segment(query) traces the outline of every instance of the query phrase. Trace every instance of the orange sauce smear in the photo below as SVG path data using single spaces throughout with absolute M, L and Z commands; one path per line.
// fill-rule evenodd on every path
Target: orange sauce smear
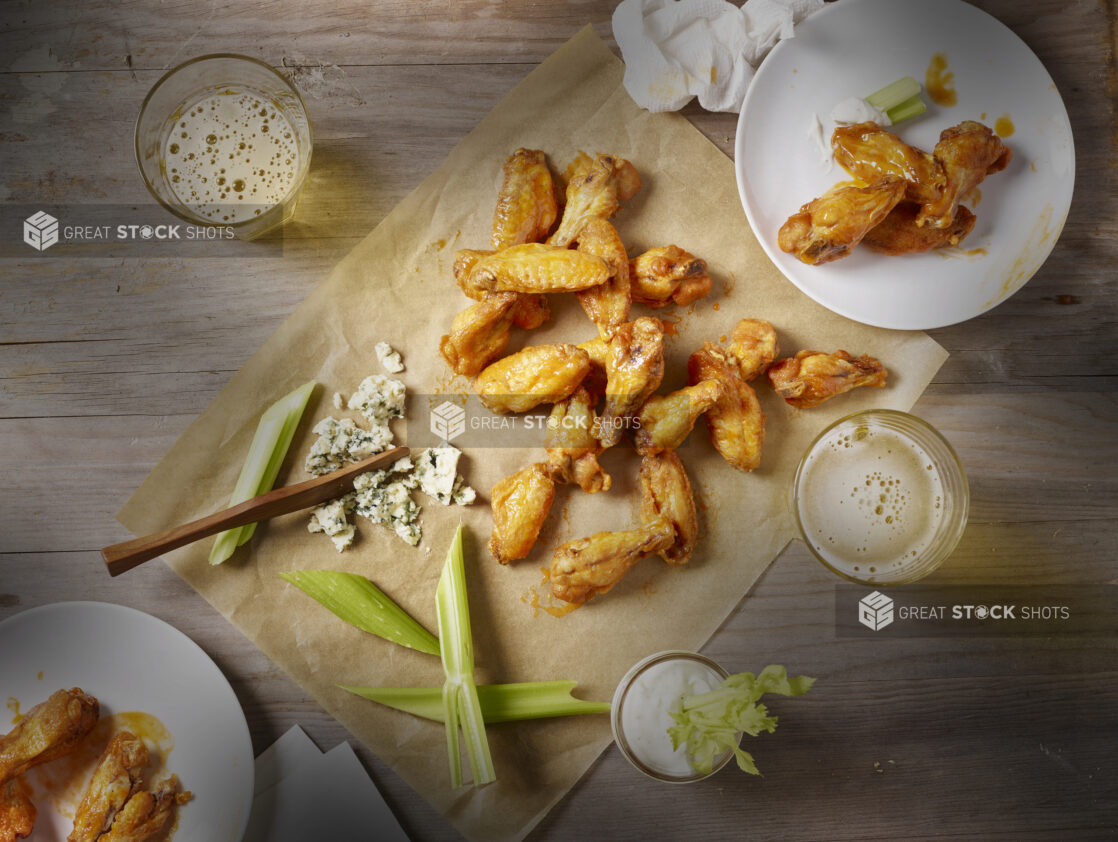
M 531 587 L 521 597 L 521 601 L 527 603 L 532 610 L 534 617 L 539 616 L 539 611 L 542 610 L 555 617 L 563 617 L 579 608 L 581 604 L 558 601 L 552 596 L 549 585 L 550 580 L 548 568 L 540 568 L 542 578 L 539 584 Z M 546 602 L 541 602 L 541 590 L 546 596 Z
M 48 800 L 60 816 L 72 818 L 87 788 L 91 776 L 106 746 L 114 735 L 122 731 L 129 731 L 144 741 L 150 750 L 149 762 L 143 773 L 145 780 L 154 780 L 167 775 L 166 762 L 174 747 L 174 741 L 169 731 L 158 718 L 150 714 L 132 711 L 117 713 L 101 718 L 73 753 L 33 769 L 24 777 L 32 790 L 33 800 Z
M 1015 133 L 1015 126 L 1008 113 L 1003 113 L 995 122 L 994 130 L 997 135 L 1003 138 L 1009 137 Z
M 937 53 L 932 56 L 925 73 L 925 88 L 932 99 L 939 106 L 954 106 L 957 102 L 957 93 L 954 87 L 954 74 L 947 70 L 947 57 L 945 53 Z

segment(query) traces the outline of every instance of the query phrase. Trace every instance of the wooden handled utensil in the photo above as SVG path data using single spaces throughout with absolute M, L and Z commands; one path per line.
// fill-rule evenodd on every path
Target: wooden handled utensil
M 384 468 L 409 454 L 408 447 L 398 447 L 329 473 L 294 485 L 282 487 L 186 524 L 158 533 L 134 539 L 103 548 L 101 555 L 111 576 L 116 576 L 164 553 L 225 530 L 261 521 L 317 505 L 340 497 L 353 490 L 354 480 L 360 474 Z

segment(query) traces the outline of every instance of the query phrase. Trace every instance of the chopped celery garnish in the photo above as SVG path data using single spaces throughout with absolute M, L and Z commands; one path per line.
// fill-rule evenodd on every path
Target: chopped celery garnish
M 230 506 L 235 505 L 271 490 L 275 482 L 303 412 L 316 383 L 310 381 L 279 400 L 266 410 L 260 420 L 230 500 Z M 210 565 L 220 564 L 231 556 L 237 547 L 247 542 L 255 530 L 255 523 L 220 532 L 217 536 L 209 557 Z
M 485 724 L 574 715 L 609 713 L 611 703 L 586 701 L 575 698 L 570 694 L 578 682 L 561 680 L 487 685 L 481 685 L 476 688 Z M 444 722 L 445 718 L 441 687 L 409 688 L 380 688 L 340 685 L 343 689 L 367 699 L 427 719 Z
M 920 83 L 910 76 L 906 76 L 876 91 L 865 98 L 870 105 L 885 113 L 893 124 L 909 119 L 925 112 L 926 106 L 919 95 L 922 89 Z
M 462 538 L 463 529 L 459 523 L 437 588 L 436 603 L 442 660 L 446 679 L 442 692 L 443 707 L 452 787 L 463 786 L 463 778 L 459 726 L 464 737 L 474 785 L 482 785 L 494 781 L 496 776 L 485 730 L 484 719 L 474 678 L 474 659 L 466 590 Z
M 750 753 L 739 747 L 740 733 L 756 736 L 762 732 L 774 732 L 778 718 L 769 715 L 765 706 L 756 703 L 765 692 L 788 696 L 801 696 L 810 689 L 816 679 L 803 676 L 789 678 L 784 666 L 768 665 L 757 676 L 747 672 L 732 675 L 723 680 L 719 688 L 705 693 L 686 695 L 670 714 L 676 724 L 667 730 L 674 749 L 685 745 L 689 763 L 697 772 L 710 773 L 714 760 L 728 750 L 734 752 L 739 768 L 751 774 L 760 774 Z
M 316 570 L 303 570 L 279 574 L 281 578 L 299 588 L 343 620 L 365 631 L 419 651 L 435 655 L 440 653 L 440 642 L 367 578 L 357 575 L 338 571 Z

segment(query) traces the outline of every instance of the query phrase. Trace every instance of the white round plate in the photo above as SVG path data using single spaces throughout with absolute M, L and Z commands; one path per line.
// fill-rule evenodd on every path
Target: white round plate
M 1026 283 L 1048 257 L 1062 229 L 1071 200 L 1075 172 L 1073 139 L 1067 114 L 1055 84 L 1037 57 L 1014 33 L 990 15 L 960 0 L 837 0 L 796 26 L 794 38 L 780 42 L 762 63 L 750 87 L 739 118 L 735 148 L 738 188 L 752 229 L 768 255 L 789 280 L 824 307 L 862 323 L 889 328 L 926 329 L 967 320 L 1000 303 Z M 945 54 L 959 101 L 952 107 L 937 107 L 924 91 L 928 112 L 893 129 L 905 141 L 930 152 L 943 129 L 965 120 L 979 120 L 991 127 L 1006 114 L 1016 129 L 1003 140 L 1014 152 L 1010 166 L 981 183 L 975 229 L 959 247 L 894 258 L 856 247 L 851 256 L 819 266 L 810 266 L 779 250 L 776 233 L 789 216 L 837 182 L 850 178 L 836 163 L 829 170 L 809 132 L 815 114 L 823 124 L 828 143 L 832 106 L 851 96 L 865 96 L 906 75 L 923 83 L 929 62 L 936 53 Z
M 159 718 L 175 741 L 166 766 L 195 797 L 180 809 L 174 842 L 239 842 L 243 835 L 253 800 L 254 762 L 250 737 L 244 714 L 228 682 L 210 658 L 189 638 L 165 622 L 128 607 L 96 602 L 62 602 L 29 609 L 0 622 L 0 698 L 17 700 L 24 712 L 59 689 L 78 687 L 100 700 L 102 716 L 136 710 Z M 70 832 L 71 820 L 58 814 L 50 799 L 35 797 L 39 815 L 31 840 L 61 840 Z

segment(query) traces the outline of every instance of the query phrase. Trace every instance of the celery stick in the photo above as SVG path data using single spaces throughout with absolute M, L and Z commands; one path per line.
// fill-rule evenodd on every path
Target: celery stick
M 436 603 L 442 659 L 446 680 L 442 692 L 451 781 L 453 787 L 463 786 L 463 778 L 459 726 L 464 736 L 474 785 L 482 785 L 494 781 L 496 776 L 485 730 L 484 719 L 474 678 L 474 657 L 465 581 L 461 523 L 457 529 L 436 591 Z
M 905 101 L 896 107 L 889 109 L 885 112 L 893 125 L 903 121 L 918 116 L 926 112 L 926 106 L 921 97 L 917 96 Z
M 310 381 L 279 400 L 266 410 L 260 420 L 230 500 L 230 505 L 235 505 L 271 490 L 310 396 L 315 386 L 315 381 Z M 217 536 L 209 557 L 210 564 L 217 565 L 228 559 L 237 547 L 248 541 L 255 528 L 255 523 L 222 532 Z
M 285 418 L 279 440 L 273 449 L 256 494 L 263 494 L 272 490 L 301 419 L 302 413 L 313 389 L 313 381 L 300 388 L 307 389 L 306 394 L 297 412 L 290 411 Z M 237 547 L 247 543 L 254 533 L 257 524 L 253 523 L 240 527 L 240 535 L 237 541 Z
M 925 112 L 927 107 L 919 95 L 923 88 L 912 76 L 906 76 L 876 91 L 865 98 L 870 105 L 885 113 L 893 124 L 909 119 Z
M 609 713 L 611 703 L 586 701 L 574 698 L 571 694 L 577 683 L 573 681 L 553 681 L 527 682 L 476 686 L 485 724 L 574 715 Z M 338 685 L 343 689 L 367 699 L 424 718 L 440 722 L 445 721 L 441 687 L 399 688 L 384 688 Z
M 296 586 L 346 622 L 372 634 L 428 654 L 438 655 L 440 651 L 439 641 L 385 594 L 373 583 L 365 577 L 339 571 L 317 570 L 304 570 L 278 574 L 281 578 Z

